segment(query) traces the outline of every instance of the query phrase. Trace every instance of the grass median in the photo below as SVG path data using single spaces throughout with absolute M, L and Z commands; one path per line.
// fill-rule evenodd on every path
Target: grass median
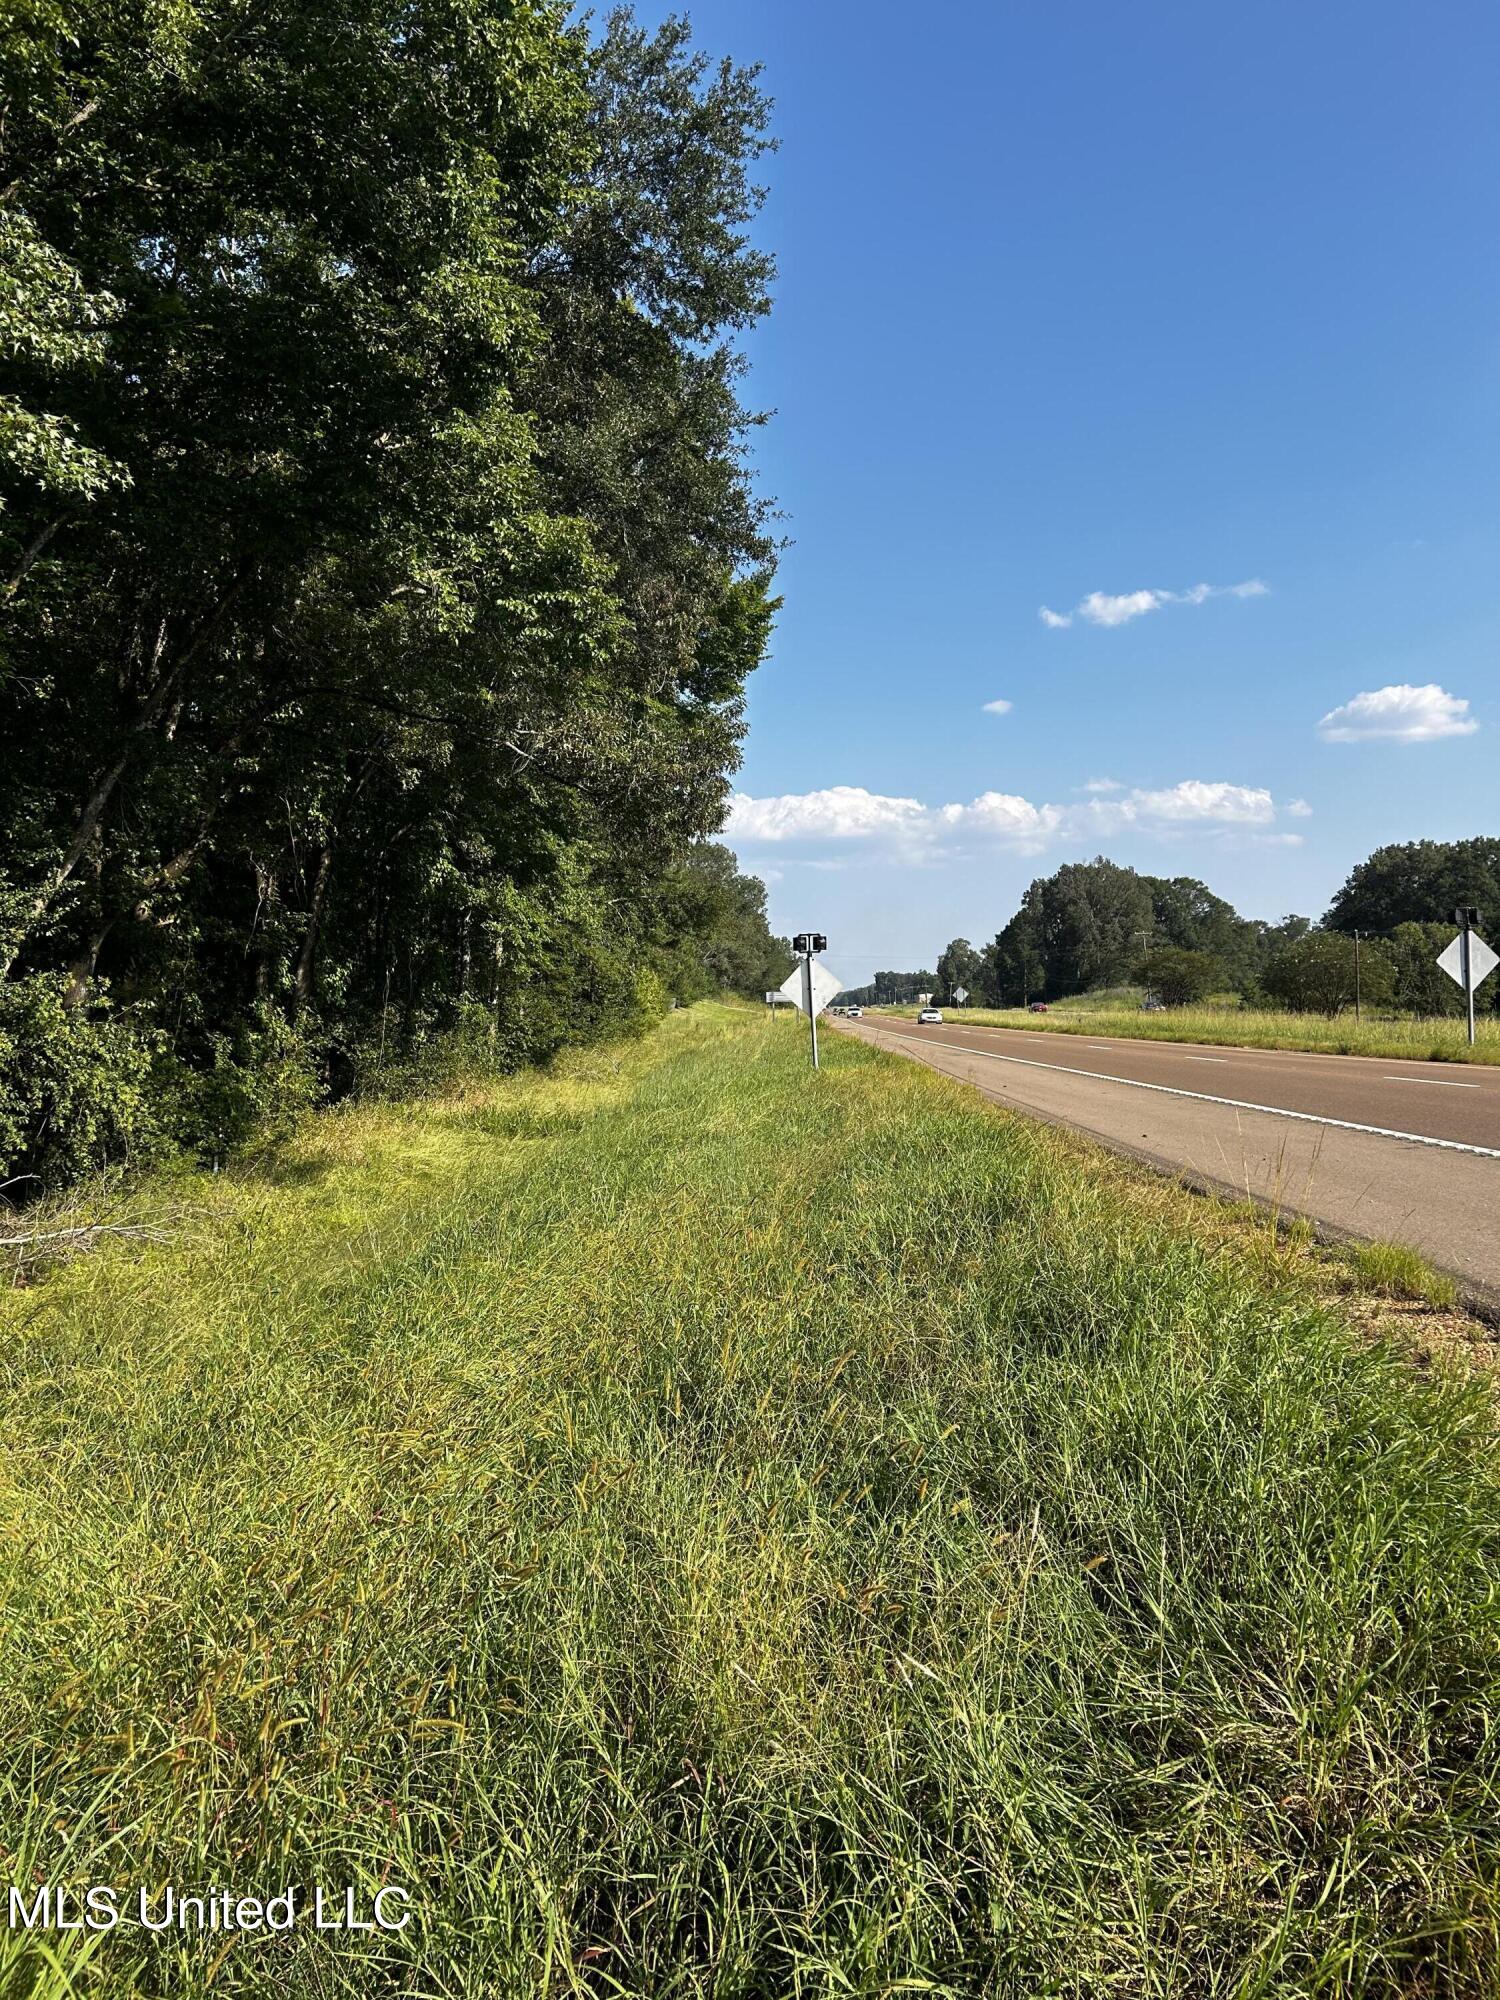
M 416 1106 L 373 1106 L 315 1120 L 272 1169 L 201 1182 L 178 1241 L 110 1246 L 5 1299 L 0 1831 L 13 1880 L 274 1891 L 404 1886 L 417 1915 L 403 1932 L 234 1936 L 0 1933 L 0 1992 L 12 1994 L 451 1995 L 1481 1995 L 1500 1979 L 1500 1494 L 1490 1393 L 1361 1342 L 1297 1272 L 1230 1233 L 1195 1232 L 1187 1196 L 1149 1197 L 1058 1134 L 987 1110 L 950 1081 L 836 1035 L 815 1078 L 794 1025 L 711 1005 L 674 1016 L 647 1043 Z
M 1376 1019 L 1356 1022 L 1352 1015 L 1325 1016 L 1276 1010 L 1183 1006 L 1145 1013 L 1137 1006 L 1096 1006 L 1068 1001 L 1041 1015 L 1025 1009 L 956 1008 L 946 1012 L 949 1021 L 1085 1037 L 1104 1036 L 1249 1048 L 1295 1050 L 1381 1058 L 1500 1064 L 1500 1019 L 1487 1015 L 1476 1022 L 1476 1042 L 1469 1047 L 1465 1020 L 1445 1017 Z M 916 1007 L 883 1007 L 872 1011 L 883 1017 L 915 1018 Z

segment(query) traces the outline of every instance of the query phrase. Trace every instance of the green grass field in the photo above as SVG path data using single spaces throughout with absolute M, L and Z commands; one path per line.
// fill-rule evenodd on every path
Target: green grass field
M 1157 1013 L 1141 1013 L 1139 1005 L 1091 1004 L 1088 995 L 1057 1002 L 1044 1016 L 1021 1009 L 950 1008 L 945 1018 L 1043 1032 L 1092 1036 L 1102 1035 L 1214 1045 L 1299 1050 L 1378 1057 L 1500 1064 L 1500 1019 L 1490 1015 L 1476 1021 L 1476 1045 L 1467 1045 L 1465 1022 L 1456 1018 L 1387 1018 L 1356 1023 L 1351 1013 L 1331 1018 L 1312 1014 L 1212 1006 L 1171 1008 Z M 916 1007 L 883 1007 L 872 1012 L 914 1018 Z
M 1292 1257 L 1049 1130 L 1002 1117 L 942 1077 L 834 1035 L 816 1080 L 792 1023 L 700 1006 L 639 1045 L 422 1105 L 365 1107 L 315 1120 L 273 1168 L 137 1192 L 133 1214 L 189 1203 L 170 1243 L 108 1245 L 4 1299 L 0 1830 L 13 1878 L 271 1894 L 288 1884 L 409 1888 L 417 1915 L 402 1933 L 240 1940 L 0 1933 L 3 1995 L 530 1996 L 1483 1996 L 1500 1982 L 1500 1494 L 1490 1392 L 1357 1339 Z

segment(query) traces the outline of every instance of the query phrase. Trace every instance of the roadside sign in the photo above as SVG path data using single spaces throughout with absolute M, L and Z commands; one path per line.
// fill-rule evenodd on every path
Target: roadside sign
M 1470 967 L 1472 986 L 1476 989 L 1500 962 L 1500 956 L 1475 932 L 1469 932 L 1468 936 Z M 1437 959 L 1438 966 L 1461 987 L 1465 985 L 1463 962 L 1463 932 L 1454 938 Z
M 960 1005 L 964 1004 L 969 996 L 968 989 L 962 986 L 958 986 L 953 989 L 953 997 L 956 1004 Z
M 1464 990 L 1467 1016 L 1467 1037 L 1471 1048 L 1475 1042 L 1475 989 L 1500 961 L 1475 928 L 1479 914 L 1477 908 L 1461 907 L 1455 911 L 1455 919 L 1461 927 L 1458 935 L 1438 958 L 1437 963 Z
M 814 1015 L 822 1012 L 843 988 L 843 982 L 822 963 L 814 961 L 811 968 L 812 1010 Z M 803 988 L 803 972 L 800 965 L 789 977 L 780 990 L 778 998 L 789 1002 L 806 1012 Z

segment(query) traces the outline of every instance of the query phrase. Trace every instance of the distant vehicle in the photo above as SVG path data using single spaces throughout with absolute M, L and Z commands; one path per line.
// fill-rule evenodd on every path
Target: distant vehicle
M 852 1019 L 862 1018 L 862 1008 L 858 1005 L 851 1005 L 844 1010 L 846 1017 Z
M 1036 1014 L 1047 1013 L 1049 1009 L 1048 1003 L 1041 1001 L 1036 1001 L 1029 1004 L 1029 1012 Z
M 926 1025 L 941 1024 L 943 1019 L 942 1013 L 938 1008 L 926 1007 L 921 1010 L 917 1017 L 917 1025 Z
M 1141 1003 L 1140 1011 L 1151 1012 L 1166 1011 L 1164 1003 L 1155 997 L 1149 997 Z

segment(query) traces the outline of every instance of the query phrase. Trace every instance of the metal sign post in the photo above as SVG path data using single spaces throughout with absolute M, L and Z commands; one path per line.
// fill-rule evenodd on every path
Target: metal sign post
M 1465 994 L 1468 1042 L 1472 1046 L 1475 1041 L 1475 990 L 1495 968 L 1500 959 L 1478 932 L 1479 910 L 1471 905 L 1455 909 L 1454 916 L 1460 927 L 1458 934 L 1438 957 L 1438 966 L 1457 982 Z
M 815 1070 L 819 1068 L 816 1016 L 842 988 L 840 982 L 826 967 L 815 964 L 815 954 L 827 949 L 827 937 L 818 933 L 803 933 L 793 938 L 792 947 L 799 960 L 799 967 L 784 984 L 781 991 L 807 1014 L 810 1030 L 812 1066 Z
M 814 1071 L 819 1068 L 819 1061 L 816 1014 L 813 1005 L 812 978 L 812 957 L 810 951 L 804 953 L 802 965 L 803 981 L 804 1009 L 809 1021 L 811 1044 L 811 1060 Z

